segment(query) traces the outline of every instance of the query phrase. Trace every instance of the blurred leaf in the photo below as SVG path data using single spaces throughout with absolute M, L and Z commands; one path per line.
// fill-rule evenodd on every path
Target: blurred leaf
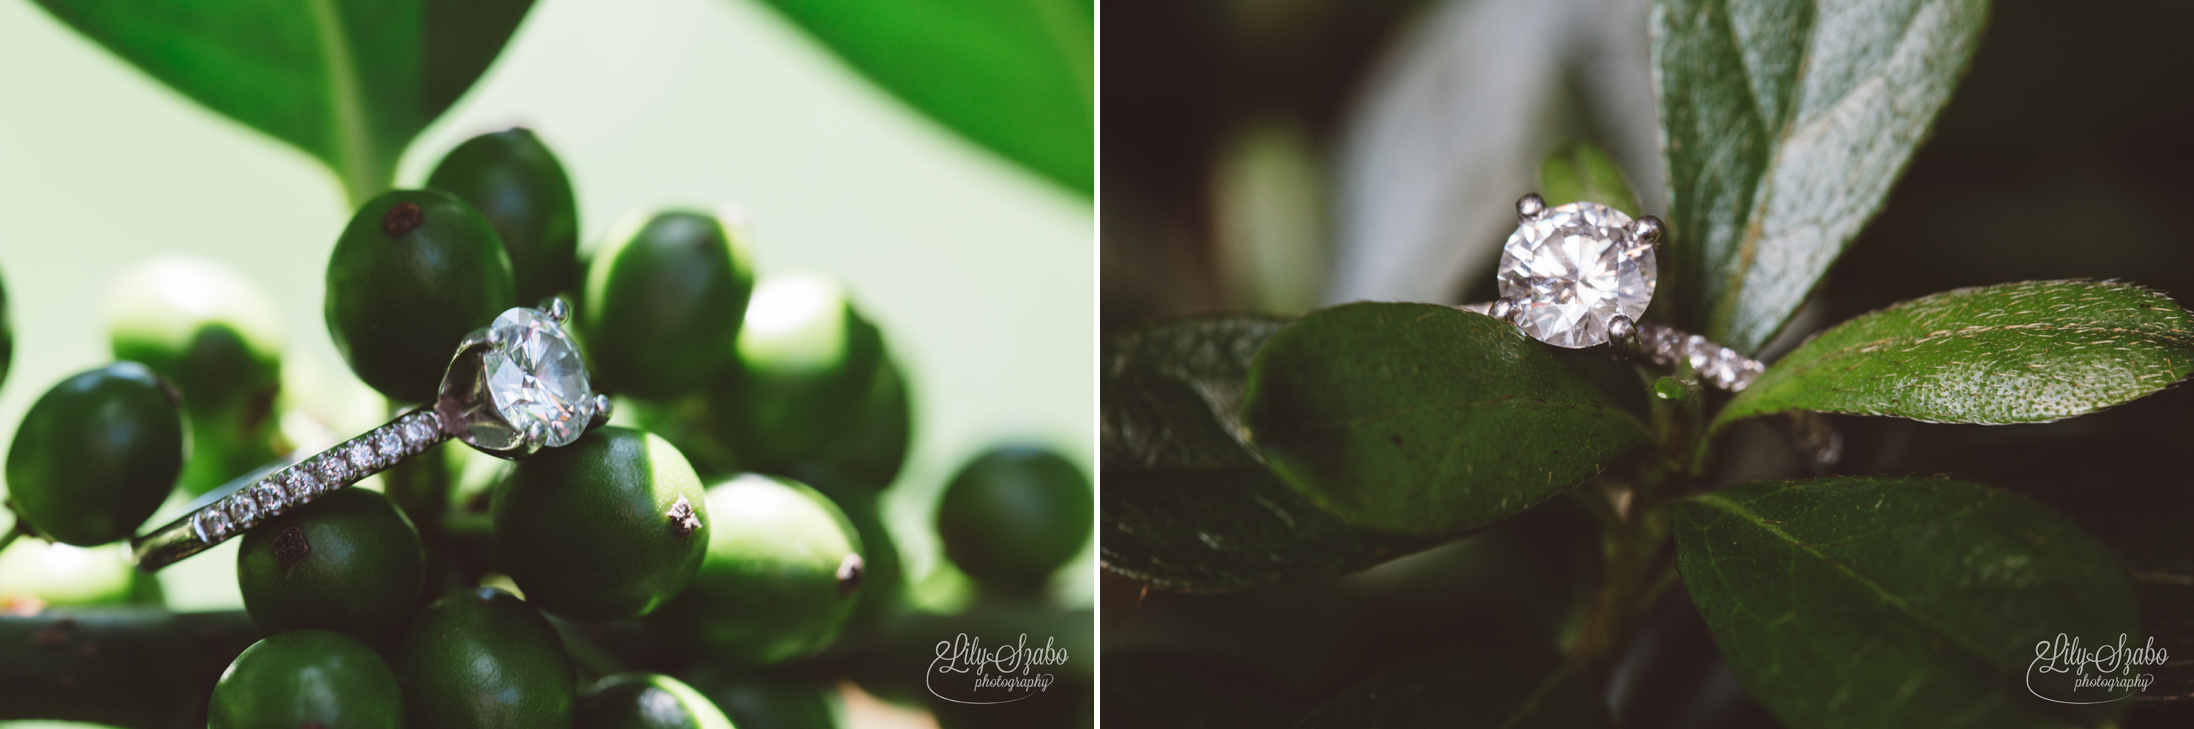
M 531 0 L 306 0 L 295 3 L 224 0 L 151 4 L 121 0 L 36 0 L 59 19 L 185 96 L 316 157 L 336 172 L 354 204 L 389 187 L 399 155 L 417 133 L 449 107 L 485 71 L 531 5 Z
M 1580 142 L 1565 146 L 1548 157 L 1541 166 L 1539 193 L 1549 206 L 1579 201 L 1590 201 L 1609 206 L 1633 216 L 1644 214 L 1631 187 L 1613 159 L 1595 145 Z
M 1450 307 L 1425 304 L 1357 303 L 1315 312 L 1274 336 L 1258 356 L 1248 382 L 1243 411 L 1255 445 L 1282 479 L 1312 502 L 1357 525 L 1417 535 L 1448 534 L 1493 522 L 1574 486 L 1651 440 L 1646 426 L 1599 389 L 1560 363 L 1545 347 L 1496 319 Z
M 1441 539 L 1397 534 L 1351 524 L 1309 503 L 1262 466 L 1220 469 L 1129 472 L 1107 471 L 1100 495 L 1100 557 L 1107 570 L 1161 589 L 1189 592 L 1218 592 L 1300 581 L 1361 570 L 1436 545 Z
M 1107 570 L 1164 589 L 1191 592 L 1227 591 L 1303 580 L 1357 570 L 1432 546 L 1436 541 L 1350 525 L 1291 491 L 1236 437 L 1242 385 L 1252 358 L 1290 320 L 1254 315 L 1230 315 L 1163 322 L 1113 338 L 1104 350 L 1100 457 L 1106 473 L 1100 511 L 1100 557 Z
M 1419 727 L 1511 729 L 1612 727 L 1613 723 L 1603 700 L 1574 670 L 1563 666 L 1553 654 L 1493 654 L 1468 654 L 1400 670 L 1358 684 L 1322 706 L 1294 726 L 1298 729 L 1413 729 Z
M 1777 362 L 1731 401 L 1716 418 L 1715 429 L 1745 417 L 1795 410 L 1906 417 L 1923 421 L 1994 424 L 2044 422 L 2079 415 L 2146 396 L 2177 382 L 2194 368 L 2194 321 L 2166 295 L 2130 284 L 2071 280 L 2024 282 L 1955 290 L 1924 297 L 1856 317 L 1809 340 Z
M 2070 635 L 2092 649 L 2135 631 L 2134 597 L 2125 572 L 2098 541 L 2049 508 L 2006 491 L 1966 482 L 1926 479 L 1827 478 L 1744 484 L 1676 502 L 1673 521 L 1680 573 L 1735 675 L 1782 722 L 1796 729 L 1839 727 L 2016 727 L 2098 723 L 2124 709 L 2128 702 L 2073 707 L 2044 701 L 2027 688 L 2059 700 L 2091 701 L 2098 690 L 2074 694 L 2071 674 L 2027 674 L 2039 643 Z
M 968 138 L 1078 192 L 1089 195 L 1094 189 L 1094 3 L 1082 0 L 766 0 L 824 42 L 860 72 L 906 102 Z
M 1821 4 L 1758 0 L 1658 0 L 1651 10 L 1652 53 L 1670 190 L 1671 245 L 1661 271 L 1665 289 L 1674 294 L 1678 322 L 1741 352 L 1757 353 L 1792 316 L 1863 225 L 1875 214 L 1966 67 L 1987 17 L 1988 0 L 1850 0 Z
M 1106 469 L 1148 470 L 1262 465 L 1245 449 L 1239 422 L 1242 389 L 1252 360 L 1269 339 L 1293 321 L 1282 317 L 1248 314 L 1165 320 L 1107 340 L 1102 355 L 1100 464 Z

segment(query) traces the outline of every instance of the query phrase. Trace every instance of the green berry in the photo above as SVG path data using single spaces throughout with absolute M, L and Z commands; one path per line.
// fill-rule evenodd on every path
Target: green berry
M 937 524 L 947 556 L 963 571 L 980 581 L 1020 586 L 1040 583 L 1079 552 L 1091 534 L 1094 496 L 1089 479 L 1077 466 L 1055 453 L 1035 448 L 1009 446 L 992 449 L 967 464 L 951 481 L 940 503 Z
M 480 588 L 449 594 L 417 613 L 394 649 L 392 665 L 402 688 L 411 729 L 526 727 L 530 729 L 560 729 L 571 725 L 575 690 L 572 669 L 559 635 L 543 616 L 518 598 L 495 588 Z
M 238 656 L 221 677 L 212 694 L 208 714 L 208 729 L 297 729 L 301 727 L 348 727 L 397 729 L 405 726 L 404 700 L 394 674 L 378 655 L 355 639 L 328 630 L 300 630 L 277 634 L 255 643 Z
M 78 546 L 92 546 L 126 538 L 157 509 L 175 484 L 184 462 L 184 423 L 177 392 L 142 363 L 120 362 L 73 376 L 46 392 L 29 410 L 17 430 L 5 467 L 10 497 L 24 520 L 51 539 Z
M 580 698 L 575 725 L 578 729 L 734 729 L 733 723 L 709 700 L 681 681 L 661 674 L 625 673 L 605 677 L 589 687 Z
M 430 175 L 426 187 L 444 191 L 471 205 L 490 223 L 500 238 L 512 264 L 517 302 L 533 302 L 572 290 L 577 284 L 578 213 L 572 186 L 560 162 L 532 131 L 521 127 L 475 136 L 449 152 Z
M 339 631 L 367 641 L 378 641 L 398 629 L 419 602 L 425 571 L 425 552 L 414 526 L 385 496 L 362 488 L 348 488 L 324 495 L 302 507 L 268 520 L 245 534 L 237 558 L 239 589 L 255 623 L 269 631 L 321 628 Z
M 333 339 L 357 376 L 387 397 L 402 402 L 432 401 L 454 350 L 463 337 L 515 304 L 511 262 L 491 225 L 466 203 L 435 190 L 401 190 L 385 193 L 362 206 L 345 229 L 331 254 L 326 274 L 325 319 Z
M 595 375 L 604 390 L 642 399 L 668 400 L 699 389 L 729 364 L 754 285 L 754 275 L 741 230 L 704 213 L 673 211 L 628 219 L 593 255 L 588 271 L 581 324 L 583 339 L 589 343 Z
M 880 331 L 855 309 L 843 285 L 833 278 L 816 274 L 781 274 L 764 278 L 757 287 L 738 341 L 739 369 L 718 391 L 717 410 L 737 414 L 729 440 L 750 470 L 785 472 L 807 464 L 834 464 L 848 457 L 877 393 L 878 371 L 887 355 Z
M 690 587 L 662 612 L 662 622 L 675 633 L 698 642 L 705 654 L 726 666 L 769 666 L 820 651 L 838 635 L 858 601 L 866 570 L 857 533 L 847 518 L 828 498 L 799 482 L 748 474 L 710 488 L 707 495 L 709 512 L 714 517 L 706 561 Z
M 713 530 L 703 484 L 681 454 L 665 440 L 643 431 L 611 426 L 593 429 L 574 442 L 520 462 L 509 478 L 497 487 L 491 509 L 494 551 L 499 565 L 538 608 L 573 621 L 605 622 L 648 614 L 686 589 L 704 563 Z
M 690 685 L 720 709 L 738 727 L 776 729 L 834 729 L 839 726 L 837 695 L 830 684 L 781 671 L 735 672 L 703 667 L 687 675 Z
M 202 259 L 173 257 L 153 260 L 126 273 L 111 287 L 108 300 L 111 346 L 116 359 L 142 363 L 178 387 L 189 419 L 191 453 L 181 480 L 191 494 L 202 494 L 277 457 L 278 420 L 273 406 L 280 388 L 281 316 L 270 299 L 252 282 L 222 264 Z

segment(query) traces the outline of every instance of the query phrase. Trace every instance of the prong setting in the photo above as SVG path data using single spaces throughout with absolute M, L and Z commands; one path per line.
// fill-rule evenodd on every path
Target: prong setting
M 1657 250 L 1661 242 L 1665 228 L 1663 221 L 1653 215 L 1644 215 L 1632 221 L 1627 230 L 1639 241 L 1651 245 Z
M 1536 193 L 1527 193 L 1518 200 L 1516 205 L 1519 219 L 1525 221 L 1536 219 L 1545 211 L 1546 207 L 1544 199 Z
M 1513 300 L 1507 297 L 1503 297 L 1491 303 L 1488 308 L 1487 315 L 1504 322 L 1511 322 L 1516 308 Z
M 613 414 L 613 400 L 606 394 L 596 394 L 593 398 L 593 415 L 588 425 L 590 429 L 607 424 Z
M 1609 346 L 1617 359 L 1626 360 L 1637 358 L 1641 352 L 1641 344 L 1637 326 L 1629 317 L 1619 314 L 1610 318 L 1608 325 Z
M 553 321 L 559 324 L 566 323 L 570 315 L 570 309 L 568 303 L 560 296 L 551 296 L 543 301 L 537 308 L 545 314 Z

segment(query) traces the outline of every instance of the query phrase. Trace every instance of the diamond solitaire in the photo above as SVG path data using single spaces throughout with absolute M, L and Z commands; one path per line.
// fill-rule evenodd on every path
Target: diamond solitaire
M 587 372 L 576 347 L 555 320 L 543 312 L 529 308 L 509 308 L 489 325 L 488 349 L 482 354 L 485 382 L 496 409 L 513 428 L 530 433 L 541 428 L 545 447 L 561 447 L 577 439 L 586 429 L 594 414 L 594 401 Z
M 1573 202 L 1546 209 L 1534 195 L 1519 204 L 1521 223 L 1504 245 L 1498 271 L 1499 291 L 1512 308 L 1512 321 L 1526 336 L 1564 348 L 1580 348 L 1609 343 L 1611 322 L 1619 332 L 1634 327 L 1652 299 L 1657 279 L 1653 242 L 1659 231 L 1659 221 L 1650 217 L 1635 222 L 1624 213 L 1597 203 Z

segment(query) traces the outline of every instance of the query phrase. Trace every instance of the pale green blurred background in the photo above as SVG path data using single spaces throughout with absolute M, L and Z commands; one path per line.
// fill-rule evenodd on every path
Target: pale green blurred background
M 1039 442 L 1090 465 L 1095 403 L 1095 261 L 1091 202 L 968 143 L 872 86 L 773 11 L 743 0 L 542 0 L 480 83 L 406 153 L 397 183 L 416 187 L 443 153 L 471 135 L 514 124 L 530 126 L 558 153 L 577 188 L 586 247 L 624 214 L 642 207 L 736 203 L 750 214 L 759 271 L 815 270 L 841 276 L 887 336 L 915 389 L 916 434 L 908 465 L 886 498 L 889 521 L 921 600 L 944 608 L 965 596 L 937 547 L 932 522 L 937 495 L 956 467 L 987 445 L 1008 439 Z M 349 214 L 337 179 L 306 155 L 195 105 L 20 0 L 0 0 L 0 268 L 16 338 L 15 364 L 0 392 L 0 455 L 29 404 L 56 381 L 111 360 L 102 306 L 116 274 L 157 254 L 192 254 L 232 265 L 274 297 L 284 312 L 286 382 L 295 396 L 349 434 L 379 423 L 379 402 L 342 364 L 321 321 L 324 262 Z M 161 573 L 172 606 L 182 610 L 236 606 L 232 546 Z M 1095 565 L 1092 547 L 1053 586 L 1068 605 L 1089 605 Z

